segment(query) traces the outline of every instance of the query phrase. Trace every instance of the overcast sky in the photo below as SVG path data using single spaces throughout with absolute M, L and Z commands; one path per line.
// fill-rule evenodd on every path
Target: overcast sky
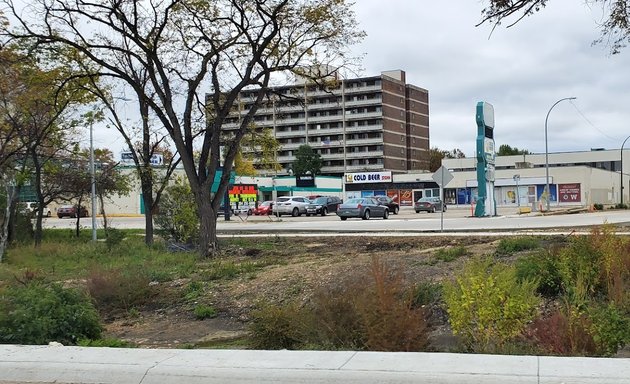
M 598 23 L 603 18 L 600 10 L 587 8 L 582 2 L 571 0 L 552 0 L 540 13 L 525 19 L 511 28 L 497 27 L 490 37 L 491 25 L 475 26 L 481 19 L 482 2 L 467 0 L 434 1 L 420 0 L 357 0 L 355 7 L 358 19 L 367 36 L 356 52 L 365 54 L 363 61 L 364 75 L 375 75 L 384 70 L 399 69 L 406 71 L 407 82 L 428 89 L 430 102 L 430 146 L 442 149 L 460 148 L 468 156 L 474 156 L 476 135 L 475 106 L 479 100 L 493 104 L 495 111 L 495 145 L 507 144 L 538 153 L 545 152 L 544 127 L 545 117 L 551 106 L 560 98 L 576 96 L 578 100 L 561 102 L 551 112 L 548 122 L 548 143 L 550 152 L 589 150 L 593 148 L 619 149 L 623 141 L 630 133 L 630 48 L 617 55 L 610 55 L 609 47 L 591 44 L 600 36 Z
M 560 98 L 576 96 L 578 100 L 561 102 L 551 112 L 548 123 L 548 143 L 550 152 L 589 150 L 593 148 L 619 149 L 623 141 L 630 133 L 630 48 L 611 56 L 609 46 L 592 44 L 600 35 L 598 24 L 602 19 L 601 13 L 574 0 L 552 0 L 544 10 L 510 28 L 498 27 L 490 37 L 492 25 L 474 26 L 481 20 L 482 1 L 466 0 L 432 1 L 424 0 L 356 0 L 355 9 L 361 28 L 367 32 L 367 38 L 353 50 L 363 56 L 363 76 L 376 75 L 385 70 L 400 69 L 406 71 L 407 82 L 429 90 L 430 101 L 430 146 L 448 150 L 459 147 L 467 156 L 474 156 L 476 135 L 475 106 L 479 100 L 493 104 L 495 111 L 495 141 L 497 147 L 506 144 L 537 153 L 545 152 L 544 129 L 545 117 L 551 106 Z M 125 143 L 112 131 L 100 127 L 95 134 L 95 146 L 109 146 L 117 156 Z M 128 109 L 134 114 L 134 107 L 128 105 Z

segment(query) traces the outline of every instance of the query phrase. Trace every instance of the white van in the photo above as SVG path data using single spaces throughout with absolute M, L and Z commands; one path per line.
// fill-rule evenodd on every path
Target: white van
M 38 202 L 20 202 L 19 205 L 21 211 L 33 214 L 35 214 L 37 207 Z M 46 205 L 44 208 L 44 216 L 49 217 L 51 217 L 52 213 L 49 208 Z

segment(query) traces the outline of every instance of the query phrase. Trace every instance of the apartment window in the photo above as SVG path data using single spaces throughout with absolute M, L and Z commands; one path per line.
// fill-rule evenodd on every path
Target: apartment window
M 401 136 L 401 142 L 404 142 L 404 136 Z
M 404 167 L 405 165 L 405 161 L 403 160 L 401 160 L 401 166 Z

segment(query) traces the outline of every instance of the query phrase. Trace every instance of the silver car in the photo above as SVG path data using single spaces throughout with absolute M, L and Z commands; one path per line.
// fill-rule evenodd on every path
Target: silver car
M 279 197 L 274 204 L 273 214 L 279 216 L 289 214 L 295 217 L 307 213 L 307 205 L 311 203 L 307 198 L 299 196 L 288 196 L 284 197 Z
M 389 215 L 389 208 L 375 199 L 370 197 L 364 198 L 356 198 L 350 199 L 342 204 L 338 207 L 337 214 L 341 220 L 345 220 L 348 218 L 361 218 L 366 221 L 372 217 L 381 217 L 384 219 L 388 219 Z

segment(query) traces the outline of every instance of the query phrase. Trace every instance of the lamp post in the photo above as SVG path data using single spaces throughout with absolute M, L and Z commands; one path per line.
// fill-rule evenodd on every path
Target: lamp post
M 92 241 L 95 242 L 97 241 L 96 225 L 96 190 L 95 171 L 94 158 L 93 135 L 93 119 L 90 119 L 90 163 L 91 185 L 91 208 L 92 230 Z M 80 206 L 79 209 L 80 212 Z
M 569 97 L 567 98 L 563 98 L 557 101 L 552 105 L 547 114 L 545 120 L 545 159 L 546 181 L 546 189 L 545 189 L 547 196 L 546 200 L 547 210 L 548 212 L 550 209 L 550 197 L 551 199 L 549 180 L 549 172 L 548 149 L 548 131 L 547 126 L 548 122 L 548 118 L 551 112 L 556 105 L 565 100 L 573 100 L 577 97 Z
M 625 143 L 630 139 L 629 135 L 623 142 L 620 151 L 620 161 L 621 159 L 620 168 L 620 205 L 623 205 L 623 191 L 624 187 L 623 180 L 623 151 Z

